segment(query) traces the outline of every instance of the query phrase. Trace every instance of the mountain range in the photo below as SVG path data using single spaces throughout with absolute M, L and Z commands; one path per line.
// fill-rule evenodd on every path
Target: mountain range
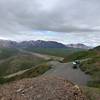
M 19 42 L 7 40 L 0 40 L 0 47 L 13 48 L 27 48 L 31 47 L 40 48 L 79 48 L 84 49 L 88 49 L 92 48 L 83 44 L 78 44 L 80 43 L 76 44 L 70 44 L 66 45 L 58 42 L 52 41 L 47 41 L 39 40 L 35 41 L 33 40 L 29 41 L 25 41 Z

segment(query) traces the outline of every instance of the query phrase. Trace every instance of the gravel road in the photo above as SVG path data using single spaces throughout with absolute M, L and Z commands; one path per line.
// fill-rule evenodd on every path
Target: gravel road
M 89 75 L 87 75 L 83 72 L 79 69 L 81 68 L 75 69 L 73 69 L 73 65 L 72 62 L 66 63 L 62 63 L 55 61 L 50 62 L 48 63 L 52 65 L 52 69 L 43 74 L 43 76 L 51 75 L 56 76 L 58 76 L 70 81 L 75 83 L 76 84 L 82 85 L 86 85 L 89 80 L 91 79 Z

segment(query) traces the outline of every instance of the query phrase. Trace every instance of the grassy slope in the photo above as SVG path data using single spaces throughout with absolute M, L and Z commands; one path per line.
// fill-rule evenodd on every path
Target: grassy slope
M 64 62 L 66 62 L 73 61 L 79 59 L 77 60 L 81 59 L 90 58 L 96 56 L 97 56 L 97 52 L 93 51 L 94 50 L 91 50 L 87 51 L 82 51 L 73 53 L 65 57 Z
M 87 61 L 82 62 L 81 66 L 80 67 L 83 71 L 91 75 L 92 77 L 92 81 L 91 81 L 87 84 L 92 87 L 99 87 L 100 89 L 100 56 L 98 57 L 94 57 L 91 59 Z
M 86 74 L 90 74 L 92 76 L 92 80 L 89 82 L 88 83 L 88 87 L 82 87 L 82 88 L 86 95 L 89 99 L 90 100 L 99 100 L 100 98 L 100 46 L 98 47 L 97 47 L 92 50 L 87 51 L 83 51 L 75 53 L 72 54 L 67 56 L 64 60 L 64 62 L 73 61 L 78 59 L 93 58 L 87 61 L 82 62 L 80 67 Z
M 71 48 L 27 48 L 26 50 L 39 53 L 51 55 L 56 56 L 64 57 L 69 54 L 77 51 L 81 51 L 83 49 L 79 49 L 75 48 L 77 49 Z
M 30 78 L 35 77 L 41 75 L 51 68 L 51 66 L 45 63 L 43 64 L 41 64 L 37 66 L 32 68 L 25 72 L 20 75 L 17 75 L 10 78 L 0 78 L 0 84 L 4 84 L 4 83 L 13 81 L 18 80 L 25 78 Z
M 82 86 L 81 88 L 84 92 L 85 96 L 86 95 L 89 100 L 100 100 L 100 89 L 98 88 L 88 87 L 84 87 Z
M 24 55 L 26 54 L 20 54 L 18 55 L 17 55 L 6 60 L 5 60 L 1 63 L 0 64 L 0 76 L 3 76 L 17 72 L 21 70 L 24 70 L 32 67 L 36 65 L 42 63 L 40 62 L 44 62 L 44 60 L 34 56 L 28 54 Z
M 28 53 L 24 53 L 18 50 L 19 49 L 11 48 L 0 48 L 0 62 L 1 60 L 0 65 L 0 82 L 3 83 L 1 82 L 6 82 L 14 80 L 21 79 L 25 77 L 27 78 L 32 76 L 34 77 L 39 75 L 43 73 L 50 68 L 49 66 L 45 65 L 41 65 L 36 68 L 35 67 L 35 66 L 47 61 L 44 60 L 44 59 L 34 56 Z M 16 76 L 9 79 L 6 79 L 6 80 L 2 78 L 2 77 L 18 72 L 22 70 L 29 69 L 31 68 L 33 68 L 22 75 L 20 76 Z
M 18 53 L 19 53 L 18 49 L 12 48 L 14 49 L 10 48 L 0 48 L 0 60 L 8 58 L 17 54 Z
M 86 73 L 91 75 L 93 80 L 91 82 L 90 81 L 88 85 L 91 86 L 96 87 L 100 87 L 100 54 L 99 47 L 96 47 L 96 48 L 92 50 L 86 51 L 77 52 L 67 56 L 64 60 L 64 62 L 66 62 L 73 61 L 78 59 L 79 61 L 79 59 L 92 58 L 90 60 L 82 62 L 80 67 L 85 73 L 86 71 Z

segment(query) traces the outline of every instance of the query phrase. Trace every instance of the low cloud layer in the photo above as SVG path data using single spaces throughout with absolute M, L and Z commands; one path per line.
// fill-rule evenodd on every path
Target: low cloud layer
M 46 37 L 52 37 L 52 40 L 57 37 L 58 39 L 62 33 L 64 37 L 69 34 L 70 35 L 76 36 L 78 33 L 80 37 L 81 38 L 85 37 L 86 40 L 84 40 L 87 44 L 90 40 L 91 39 L 87 37 L 93 37 L 91 38 L 95 40 L 92 40 L 91 43 L 96 42 L 95 44 L 99 45 L 100 41 L 99 43 L 100 35 L 99 36 L 100 28 L 100 0 L 25 0 L 0 0 L 0 38 L 17 39 L 18 39 L 18 36 L 28 37 L 26 39 L 31 39 L 31 37 L 29 38 L 30 34 L 34 37 L 34 35 L 38 33 L 38 36 L 34 38 L 40 38 L 39 33 L 43 34 L 42 33 L 43 32 L 44 32 L 43 38 L 45 35 L 46 41 L 48 38 Z M 49 31 L 51 31 L 57 33 L 58 31 L 58 35 L 54 36 L 48 35 L 48 32 Z M 67 36 L 62 42 L 64 42 L 67 40 L 69 40 Z M 80 39 L 78 37 L 78 41 L 79 40 L 80 43 Z M 33 30 L 37 30 L 40 32 L 35 31 Z M 47 32 L 45 32 L 43 31 L 47 31 Z M 74 38 L 70 39 L 71 40 Z

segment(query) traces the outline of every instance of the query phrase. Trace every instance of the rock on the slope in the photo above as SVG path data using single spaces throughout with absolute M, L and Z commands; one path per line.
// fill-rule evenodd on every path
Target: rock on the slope
M 30 79 L 25 79 L 11 83 L 3 85 L 4 86 L 0 86 L 0 100 L 87 100 L 86 98 L 78 86 L 71 83 L 71 82 L 63 80 L 63 79 L 57 77 L 51 76 L 47 76 L 49 77 L 41 77 Z

